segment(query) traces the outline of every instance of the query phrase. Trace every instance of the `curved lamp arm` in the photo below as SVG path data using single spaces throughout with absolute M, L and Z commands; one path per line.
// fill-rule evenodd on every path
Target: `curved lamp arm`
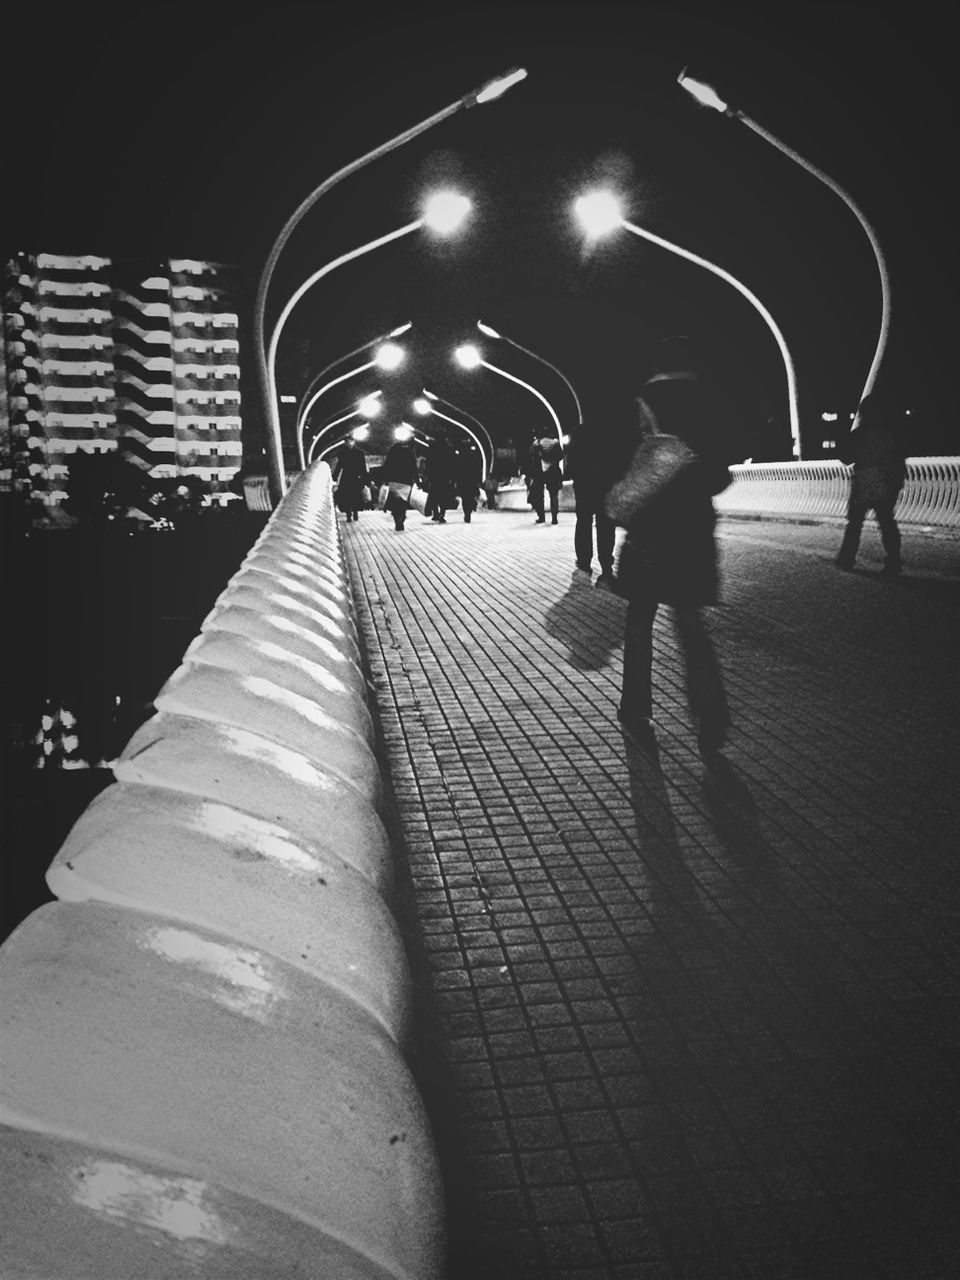
M 480 453 L 482 465 L 482 480 L 485 480 L 488 473 L 488 468 L 485 451 L 479 437 L 469 427 L 446 414 L 435 408 L 431 408 L 432 413 L 450 423 L 466 433 L 474 440 L 478 447 Z
M 784 336 L 769 311 L 750 289 L 723 268 L 645 229 L 621 219 L 621 225 L 634 234 L 674 253 L 711 272 L 729 283 L 753 305 L 765 321 L 774 337 L 781 352 L 787 376 L 790 425 L 794 454 L 797 459 L 801 459 L 801 445 L 795 369 Z
M 397 337 L 408 331 L 412 326 L 412 321 L 406 323 L 361 344 L 352 350 L 342 355 L 322 368 L 311 380 L 303 394 L 297 412 L 297 423 L 298 433 L 302 434 L 302 427 L 306 413 L 304 406 L 317 384 L 337 365 L 355 357 L 359 355 L 368 348 Z
M 316 402 L 324 394 L 335 386 L 363 372 L 376 367 L 376 361 L 370 361 L 339 376 L 319 388 L 306 404 L 298 420 L 296 434 L 299 455 L 302 467 L 304 464 L 303 449 L 303 439 L 307 421 L 311 410 Z
M 563 445 L 563 433 L 559 419 L 553 407 L 544 395 L 531 385 L 519 378 L 481 359 L 480 365 L 524 387 L 539 399 L 547 409 L 554 423 L 559 442 Z
M 483 434 L 486 439 L 489 449 L 492 468 L 495 457 L 495 447 L 491 433 L 482 422 L 459 405 L 424 388 L 422 393 L 429 401 L 438 401 L 445 404 L 459 414 L 469 419 Z
M 529 349 L 518 342 L 478 320 L 477 327 L 487 335 L 505 342 L 545 365 L 553 371 L 565 384 L 569 390 L 575 404 L 578 418 L 578 427 L 583 425 L 582 407 L 576 392 L 571 382 L 558 367 L 541 355 Z
M 267 295 L 276 264 L 293 231 L 304 216 L 320 198 L 341 181 L 368 164 L 410 141 L 459 111 L 496 98 L 526 75 L 526 71 L 518 67 L 458 100 L 338 170 L 318 186 L 301 204 L 286 222 L 271 249 L 259 280 L 254 304 L 255 350 L 257 369 L 268 428 L 266 441 L 272 496 L 275 504 L 284 495 L 286 485 L 283 463 L 279 416 L 273 371 L 268 361 L 265 340 L 265 316 Z

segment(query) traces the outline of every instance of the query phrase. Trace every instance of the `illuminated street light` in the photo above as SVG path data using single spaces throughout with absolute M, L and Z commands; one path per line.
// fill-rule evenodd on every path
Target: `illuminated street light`
M 710 86 L 689 76 L 685 67 L 678 77 L 678 83 L 700 103 L 738 120 L 823 183 L 842 199 L 860 223 L 869 241 L 875 256 L 881 284 L 881 321 L 877 344 L 860 399 L 861 403 L 873 390 L 885 352 L 890 327 L 891 305 L 891 292 L 889 275 L 884 255 L 875 231 L 863 212 L 847 191 L 828 175 L 740 110 L 725 103 Z
M 486 480 L 488 469 L 486 455 L 480 440 L 470 427 L 437 409 L 428 399 L 421 397 L 412 402 L 416 412 L 424 416 L 432 414 L 443 419 L 468 435 L 473 439 L 480 452 L 482 467 L 482 473 L 481 480 Z M 491 465 L 493 460 L 491 456 Z
M 415 434 L 414 429 L 411 425 L 405 422 L 402 422 L 394 428 L 394 439 L 401 442 L 413 438 Z
M 783 334 L 768 310 L 750 289 L 725 269 L 647 230 L 625 220 L 622 215 L 620 203 L 615 195 L 605 190 L 591 193 L 579 198 L 574 205 L 575 214 L 588 235 L 595 239 L 619 227 L 670 251 L 724 279 L 752 304 L 767 324 L 777 343 L 784 363 L 787 381 L 790 428 L 795 459 L 801 460 L 801 444 L 795 368 Z
M 259 280 L 255 299 L 254 328 L 257 338 L 255 353 L 267 428 L 266 446 L 271 494 L 275 505 L 282 497 L 286 488 L 276 391 L 274 361 L 268 354 L 266 338 L 266 302 L 270 284 L 279 257 L 298 224 L 319 199 L 341 181 L 368 164 L 407 143 L 459 111 L 497 99 L 527 74 L 523 68 L 515 68 L 468 94 L 341 168 L 317 186 L 288 219 L 271 248 Z
M 558 441 L 563 442 L 563 431 L 557 415 L 552 405 L 542 393 L 533 386 L 516 376 L 488 363 L 483 357 L 478 348 L 472 344 L 464 344 L 456 349 L 454 355 L 457 362 L 465 369 L 471 370 L 481 366 L 525 388 L 538 398 L 548 411 L 554 423 Z
M 424 388 L 423 395 L 430 402 L 443 404 L 449 409 L 453 410 L 459 417 L 466 417 L 483 435 L 487 442 L 492 467 L 495 456 L 495 446 L 490 432 L 480 420 L 463 408 L 463 406 Z
M 564 375 L 560 369 L 544 357 L 478 320 L 477 327 L 485 335 L 496 340 L 505 342 L 547 366 L 563 381 L 569 390 L 576 406 L 578 421 L 578 426 L 582 426 L 583 422 L 582 408 L 576 392 L 570 380 Z
M 350 433 L 353 439 L 359 442 L 365 440 L 369 437 L 370 431 L 369 424 L 364 423 L 357 427 Z
M 390 341 L 407 332 L 412 326 L 412 321 L 406 323 L 361 344 L 349 352 L 343 354 L 325 366 L 320 372 L 316 374 L 308 385 L 300 400 L 300 406 L 297 413 L 298 430 L 302 429 L 302 425 L 305 417 L 305 405 L 315 388 L 322 383 L 327 374 L 338 365 L 357 356 L 363 352 L 382 343 Z
M 358 403 L 356 408 L 344 414 L 335 417 L 324 423 L 314 436 L 306 456 L 305 466 L 311 462 L 315 453 L 319 440 L 339 425 L 354 417 L 377 417 L 382 411 L 382 406 L 380 402 L 381 391 L 377 390 L 371 393 Z
M 298 420 L 296 430 L 296 438 L 301 467 L 304 465 L 304 434 L 311 410 L 320 397 L 337 385 L 370 369 L 377 368 L 386 371 L 394 370 L 400 366 L 405 358 L 405 350 L 394 343 L 389 341 L 382 344 L 375 353 L 373 359 L 342 374 L 328 382 L 315 391 L 306 403 Z

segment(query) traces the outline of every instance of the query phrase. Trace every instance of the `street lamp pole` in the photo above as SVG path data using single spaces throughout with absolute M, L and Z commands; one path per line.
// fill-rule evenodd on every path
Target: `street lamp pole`
M 547 366 L 565 383 L 570 392 L 575 404 L 578 418 L 578 427 L 583 425 L 582 407 L 576 392 L 572 384 L 559 368 L 544 357 L 478 320 L 476 325 L 481 332 L 490 337 L 505 342 Z
M 456 349 L 455 356 L 461 366 L 468 369 L 482 367 L 503 377 L 523 387 L 534 395 L 545 407 L 550 415 L 555 427 L 559 443 L 563 446 L 563 431 L 558 417 L 555 410 L 549 401 L 538 389 L 516 376 L 491 364 L 483 359 L 477 348 L 468 343 Z
M 315 388 L 330 371 L 338 365 L 361 354 L 362 352 L 383 342 L 391 341 L 409 330 L 412 326 L 412 321 L 405 324 L 365 342 L 326 365 L 311 381 L 302 395 L 297 412 L 297 424 L 298 436 L 302 436 L 302 428 L 307 412 L 304 406 Z
M 688 76 L 685 67 L 678 77 L 678 83 L 699 102 L 741 122 L 825 185 L 841 198 L 858 220 L 868 239 L 875 257 L 881 284 L 881 324 L 875 351 L 860 398 L 862 402 L 873 390 L 885 352 L 889 333 L 891 313 L 891 291 L 889 274 L 884 254 L 877 235 L 862 210 L 847 191 L 828 175 L 740 110 L 729 105 L 709 86 Z M 853 427 L 858 425 L 859 413 Z
M 616 198 L 610 192 L 598 192 L 580 198 L 575 205 L 576 211 L 585 227 L 597 235 L 618 226 L 707 270 L 729 283 L 751 303 L 765 321 L 778 345 L 784 364 L 787 380 L 789 417 L 794 456 L 800 461 L 802 455 L 795 367 L 783 334 L 770 312 L 749 288 L 722 267 L 648 230 L 627 221 L 621 216 Z
M 267 453 L 271 496 L 275 505 L 282 497 L 286 488 L 278 407 L 274 375 L 267 353 L 265 316 L 267 296 L 277 261 L 299 222 L 318 200 L 341 181 L 365 166 L 412 140 L 461 110 L 496 99 L 527 75 L 525 69 L 517 68 L 489 82 L 480 89 L 461 98 L 398 135 L 341 168 L 317 186 L 288 219 L 271 248 L 258 283 L 254 308 L 255 351 L 258 376 L 267 426 Z
M 403 349 L 388 341 L 380 349 L 373 359 L 338 376 L 316 390 L 303 409 L 296 426 L 296 438 L 301 467 L 305 466 L 304 455 L 303 438 L 309 415 L 314 405 L 322 395 L 341 383 L 375 367 L 386 370 L 397 368 L 402 363 L 404 356 Z

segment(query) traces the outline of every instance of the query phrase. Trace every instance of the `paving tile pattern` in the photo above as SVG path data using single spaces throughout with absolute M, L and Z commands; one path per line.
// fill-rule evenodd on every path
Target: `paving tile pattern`
M 897 583 L 878 579 L 879 547 L 868 529 L 859 573 L 841 574 L 831 563 L 839 535 L 833 527 L 722 521 L 724 604 L 711 614 L 736 724 L 724 760 L 707 770 L 696 753 L 678 650 L 667 618 L 657 618 L 655 695 L 658 751 L 644 755 L 623 735 L 616 719 L 624 603 L 573 572 L 572 515 L 539 527 L 528 513 L 483 513 L 439 527 L 412 515 L 402 535 L 379 511 L 341 528 L 379 718 L 403 872 L 401 907 L 417 979 L 420 1035 L 413 1059 L 433 1119 L 449 1194 L 450 1280 L 907 1279 L 960 1275 L 960 1171 L 957 1136 L 960 963 L 960 808 L 956 778 L 960 741 L 960 543 L 914 537 L 904 546 L 913 572 Z

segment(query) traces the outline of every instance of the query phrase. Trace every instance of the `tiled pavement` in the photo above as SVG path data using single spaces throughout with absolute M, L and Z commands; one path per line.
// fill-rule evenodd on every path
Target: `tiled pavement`
M 528 513 L 483 513 L 439 527 L 412 515 L 402 536 L 383 513 L 367 512 L 342 532 L 379 712 L 405 878 L 400 904 L 417 977 L 421 1032 L 414 1062 L 434 1122 L 448 1190 L 451 1280 L 663 1280 L 668 1277 L 909 1280 L 960 1275 L 960 1170 L 957 1159 L 960 826 L 957 787 L 960 729 L 960 541 L 907 534 L 905 579 L 881 581 L 875 533 L 865 534 L 862 571 L 843 575 L 830 563 L 840 534 L 835 526 L 721 521 L 725 604 L 711 613 L 736 723 L 723 764 L 707 771 L 695 751 L 676 646 L 666 621 L 658 619 L 655 697 L 659 752 L 651 759 L 625 741 L 615 717 L 624 603 L 573 576 L 572 514 L 538 527 Z

